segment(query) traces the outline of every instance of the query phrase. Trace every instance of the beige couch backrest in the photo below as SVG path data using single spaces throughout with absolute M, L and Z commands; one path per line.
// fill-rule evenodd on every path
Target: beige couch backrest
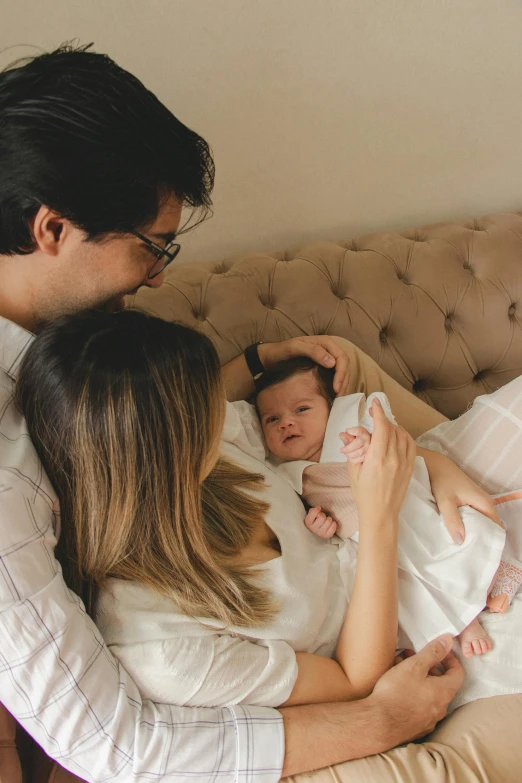
M 392 377 L 450 418 L 461 413 L 472 399 L 509 381 L 522 372 L 522 212 L 498 214 L 465 223 L 441 223 L 402 233 L 379 233 L 344 242 L 315 242 L 280 253 L 247 253 L 217 262 L 181 264 L 169 268 L 164 286 L 159 290 L 141 289 L 134 303 L 168 319 L 177 319 L 199 328 L 214 341 L 223 363 L 233 358 L 254 341 L 274 341 L 305 334 L 330 334 L 346 337 L 375 359 Z

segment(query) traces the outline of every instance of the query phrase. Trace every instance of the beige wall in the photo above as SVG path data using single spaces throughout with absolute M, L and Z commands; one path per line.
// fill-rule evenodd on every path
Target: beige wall
M 344 238 L 367 231 L 412 226 L 423 222 L 472 216 L 491 211 L 522 209 L 522 0 L 15 0 L 1 0 L 0 48 L 25 43 L 49 48 L 74 37 L 94 44 L 141 78 L 180 118 L 207 138 L 215 151 L 217 170 L 214 218 L 185 240 L 185 259 L 208 260 L 246 249 L 279 248 L 307 239 Z M 31 51 L 24 46 L 1 53 L 0 65 Z

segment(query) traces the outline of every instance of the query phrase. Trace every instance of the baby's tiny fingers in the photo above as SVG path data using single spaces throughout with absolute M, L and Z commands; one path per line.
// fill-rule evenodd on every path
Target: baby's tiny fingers
M 357 437 L 352 441 L 352 442 L 345 446 L 344 447 L 347 453 L 351 451 L 357 450 L 365 445 L 363 440 L 361 438 Z

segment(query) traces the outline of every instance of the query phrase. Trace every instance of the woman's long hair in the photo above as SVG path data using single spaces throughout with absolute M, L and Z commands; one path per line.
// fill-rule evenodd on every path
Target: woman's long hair
M 169 323 L 136 310 L 112 314 L 98 311 L 62 317 L 45 329 L 30 346 L 22 364 L 17 387 L 17 403 L 26 419 L 31 436 L 60 501 L 62 521 L 58 553 L 69 586 L 81 594 L 91 615 L 95 609 L 96 588 L 109 578 L 136 581 L 174 599 L 185 614 L 218 619 L 227 625 L 250 626 L 265 623 L 273 616 L 274 606 L 268 593 L 257 585 L 235 562 L 266 514 L 269 506 L 254 495 L 264 484 L 261 475 L 252 474 L 218 457 L 218 446 L 224 420 L 225 402 L 218 356 L 209 338 L 179 323 Z

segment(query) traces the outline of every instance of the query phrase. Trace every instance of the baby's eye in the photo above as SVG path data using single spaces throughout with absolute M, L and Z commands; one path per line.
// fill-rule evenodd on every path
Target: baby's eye
M 306 411 L 310 409 L 308 406 L 302 406 L 296 410 L 299 412 L 303 412 Z
M 272 417 L 268 417 L 265 421 L 265 424 L 269 424 L 274 422 L 277 421 L 277 417 L 274 416 L 270 416 Z

